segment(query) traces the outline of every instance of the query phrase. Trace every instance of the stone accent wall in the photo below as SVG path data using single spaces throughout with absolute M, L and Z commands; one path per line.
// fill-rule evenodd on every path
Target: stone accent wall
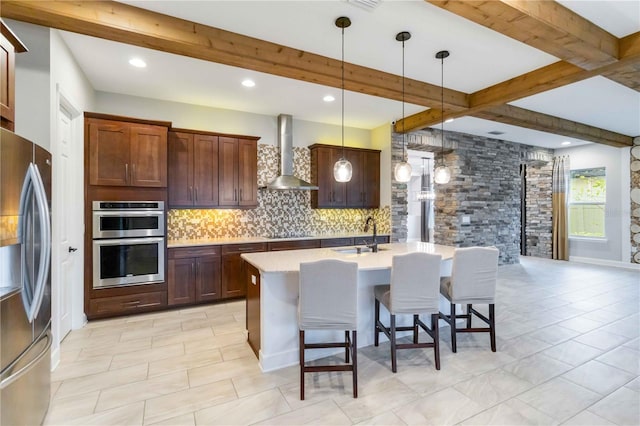
M 461 247 L 495 245 L 500 251 L 500 264 L 518 263 L 520 250 L 520 162 L 525 161 L 530 163 L 530 184 L 527 192 L 529 221 L 533 224 L 527 235 L 538 236 L 527 241 L 535 255 L 549 257 L 551 252 L 551 163 L 552 151 L 500 140 L 453 132 L 445 132 L 444 147 L 444 160 L 452 172 L 452 179 L 448 184 L 436 185 L 435 218 L 435 234 L 434 239 L 436 243 Z M 392 239 L 397 240 L 406 235 L 406 189 L 397 183 L 392 194 Z M 440 132 L 434 128 L 411 133 L 407 139 L 409 149 L 431 151 L 436 154 L 436 163 L 441 159 Z M 395 149 L 401 149 L 401 136 L 393 134 L 392 140 Z M 395 163 L 400 156 L 392 156 L 392 170 Z M 470 224 L 463 224 L 463 217 L 469 217 Z M 396 229 L 404 226 L 403 232 L 396 234 Z M 396 217 L 397 212 L 403 213 L 405 218 Z
M 630 162 L 630 178 L 631 214 L 631 224 L 630 231 L 631 245 L 630 262 L 640 264 L 640 137 L 635 137 L 633 143 L 635 144 L 631 150 Z
M 290 237 L 342 233 L 350 233 L 362 231 L 367 216 L 374 216 L 378 225 L 378 234 L 390 234 L 390 210 L 387 206 L 380 209 L 312 209 L 310 203 L 310 191 L 282 191 L 258 190 L 258 207 L 251 209 L 171 209 L 168 214 L 168 239 L 222 238 L 268 236 L 283 236 Z M 258 144 L 258 186 L 265 185 L 277 176 L 279 167 L 277 146 Z M 305 180 L 310 181 L 310 152 L 308 148 L 294 147 L 294 174 Z

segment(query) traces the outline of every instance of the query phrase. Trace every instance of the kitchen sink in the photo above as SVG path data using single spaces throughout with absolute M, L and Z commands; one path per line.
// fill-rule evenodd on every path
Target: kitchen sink
M 332 250 L 339 253 L 350 254 L 356 254 L 371 253 L 372 249 L 368 247 L 364 246 L 353 246 L 351 247 L 345 247 L 333 248 Z M 378 247 L 378 251 L 383 251 L 388 250 L 387 248 Z

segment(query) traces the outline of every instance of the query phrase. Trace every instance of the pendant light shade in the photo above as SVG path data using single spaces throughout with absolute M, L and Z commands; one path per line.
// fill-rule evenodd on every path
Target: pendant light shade
M 403 157 L 401 162 L 397 163 L 394 169 L 394 176 L 396 181 L 403 183 L 409 182 L 411 178 L 412 168 L 410 164 L 407 161 L 405 149 L 406 145 L 406 135 L 404 131 L 404 121 L 405 115 L 404 110 L 405 104 L 404 100 L 405 92 L 405 80 L 404 76 L 405 72 L 404 67 L 404 47 L 405 41 L 411 39 L 411 34 L 405 31 L 397 34 L 395 39 L 402 42 L 402 99 L 403 137 Z
M 341 69 L 342 75 L 341 79 L 342 85 L 341 95 L 342 101 L 342 123 L 341 127 L 342 135 L 342 157 L 335 163 L 333 173 L 334 171 L 334 179 L 338 182 L 348 182 L 351 180 L 353 171 L 351 163 L 345 158 L 344 151 L 344 29 L 350 26 L 352 21 L 347 17 L 340 17 L 335 21 L 335 25 L 342 30 L 342 56 Z
M 438 52 L 435 57 L 441 60 L 441 129 L 442 149 L 440 162 L 434 173 L 434 181 L 439 184 L 445 184 L 449 182 L 451 178 L 451 172 L 444 162 L 444 96 L 443 67 L 444 59 L 449 56 L 449 51 L 444 50 Z

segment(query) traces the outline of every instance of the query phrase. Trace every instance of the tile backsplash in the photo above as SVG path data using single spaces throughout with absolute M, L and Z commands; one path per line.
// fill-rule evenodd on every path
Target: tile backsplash
M 258 207 L 251 209 L 171 209 L 168 215 L 168 239 L 223 238 L 269 236 L 293 237 L 298 236 L 361 232 L 367 216 L 374 216 L 378 225 L 378 234 L 390 234 L 390 208 L 386 206 L 379 209 L 311 209 L 310 204 L 310 191 L 284 191 L 258 190 Z M 275 146 L 258 144 L 258 186 L 263 186 L 279 174 L 278 150 Z M 310 181 L 310 153 L 308 148 L 294 147 L 294 174 L 305 180 Z

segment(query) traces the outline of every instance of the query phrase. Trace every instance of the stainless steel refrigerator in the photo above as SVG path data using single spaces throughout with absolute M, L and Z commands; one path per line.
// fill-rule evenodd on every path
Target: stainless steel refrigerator
M 0 425 L 35 425 L 43 423 L 49 404 L 50 386 L 51 308 L 50 261 L 51 245 L 50 199 L 51 187 L 51 156 L 47 151 L 27 140 L 5 129 L 0 129 Z

